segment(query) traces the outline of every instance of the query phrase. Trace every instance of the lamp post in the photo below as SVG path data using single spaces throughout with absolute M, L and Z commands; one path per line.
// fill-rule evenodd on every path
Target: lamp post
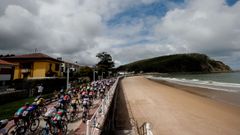
M 69 89 L 70 85 L 69 87 L 69 66 L 70 65 L 66 64 L 67 72 L 67 82 L 66 86 L 67 84 L 66 88 Z
M 96 66 L 97 65 L 93 66 L 93 81 L 97 80 L 96 79 L 96 73 L 98 73 L 98 71 L 96 71 Z
M 95 83 L 95 67 L 93 70 L 93 80 Z
M 102 72 L 102 80 L 103 78 L 103 74 L 105 74 L 105 72 Z

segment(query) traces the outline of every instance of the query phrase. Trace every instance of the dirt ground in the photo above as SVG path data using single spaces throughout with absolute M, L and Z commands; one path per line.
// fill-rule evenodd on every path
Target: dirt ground
M 156 135 L 240 135 L 240 107 L 235 106 L 216 101 L 212 99 L 184 91 L 177 88 L 172 87 L 148 80 L 143 77 L 130 77 L 122 79 L 121 83 L 125 97 L 130 107 L 128 111 L 132 114 L 139 127 L 145 122 L 150 122 L 152 126 L 153 134 Z

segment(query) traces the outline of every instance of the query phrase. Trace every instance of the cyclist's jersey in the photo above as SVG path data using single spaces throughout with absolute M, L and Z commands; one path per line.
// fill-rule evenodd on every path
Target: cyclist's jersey
M 56 108 L 52 107 L 53 108 L 48 109 L 46 113 L 43 115 L 46 117 L 52 117 L 56 112 L 57 111 Z
M 74 110 L 78 109 L 77 108 L 77 100 L 73 99 L 71 102 L 71 105 Z
M 37 105 L 34 104 L 30 105 L 27 109 L 27 111 L 31 112 L 37 109 Z
M 77 104 L 77 100 L 76 99 L 72 99 L 71 102 L 71 104 Z
M 53 118 L 51 119 L 54 121 L 59 121 L 63 118 L 58 114 L 55 114 Z
M 45 101 L 45 99 L 41 98 L 36 101 L 37 105 L 41 105 L 40 106 L 44 105 Z
M 90 91 L 89 94 L 89 96 L 92 96 L 93 95 L 93 91 Z
M 88 105 L 89 101 L 89 98 L 84 98 L 83 101 L 83 105 Z
M 24 107 L 19 108 L 15 114 L 17 116 L 23 115 L 21 114 L 29 107 L 25 106 L 22 106 Z
M 66 111 L 62 109 L 59 109 L 56 114 L 57 114 L 62 117 L 63 116 L 65 115 Z

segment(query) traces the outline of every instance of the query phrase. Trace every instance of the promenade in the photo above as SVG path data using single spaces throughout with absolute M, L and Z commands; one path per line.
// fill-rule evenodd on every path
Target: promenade
M 152 126 L 152 130 L 154 135 L 240 135 L 240 107 L 234 106 L 220 102 L 214 100 L 206 97 L 201 96 L 168 86 L 149 80 L 143 77 L 130 77 L 124 78 L 121 82 L 122 88 L 129 106 L 128 109 L 129 113 L 132 115 L 139 126 L 145 122 L 149 122 Z

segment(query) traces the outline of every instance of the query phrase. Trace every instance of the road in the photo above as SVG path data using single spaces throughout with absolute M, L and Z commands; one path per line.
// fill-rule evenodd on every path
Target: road
M 201 96 L 168 86 L 149 80 L 143 77 L 127 77 L 129 78 L 124 78 L 121 82 L 124 94 L 129 106 L 128 110 L 138 124 L 138 126 L 145 122 L 150 122 L 152 126 L 153 134 L 156 135 L 240 135 L 240 107 L 230 105 L 210 99 L 206 97 Z
M 78 119 L 77 117 L 75 121 L 68 123 L 68 133 L 66 134 L 71 135 L 85 135 L 86 126 L 85 123 L 83 123 L 81 118 L 82 110 L 79 106 L 80 112 L 79 111 L 79 115 Z M 98 100 L 94 100 L 93 106 L 90 108 L 89 113 L 89 118 L 87 119 L 90 119 L 93 114 L 94 114 L 98 107 L 101 101 L 99 100 L 101 99 L 96 99 Z M 39 134 L 39 131 L 45 126 L 45 122 L 41 116 L 40 119 L 40 124 L 38 130 L 34 133 L 29 132 L 25 134 L 31 135 L 35 134 Z M 13 125 L 14 125 L 14 124 L 13 120 L 11 120 L 6 127 L 7 129 Z M 55 102 L 54 102 L 50 104 L 46 107 L 49 108 L 53 107 L 56 103 L 57 102 Z

